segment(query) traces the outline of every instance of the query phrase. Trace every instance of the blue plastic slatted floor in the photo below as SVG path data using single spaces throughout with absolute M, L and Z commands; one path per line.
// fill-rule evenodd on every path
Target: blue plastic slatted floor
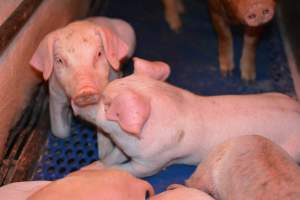
M 184 1 L 186 6 L 186 14 L 182 16 L 184 26 L 182 31 L 178 34 L 173 33 L 167 25 L 164 19 L 163 9 L 160 0 L 132 0 L 128 1 L 120 0 L 110 0 L 103 11 L 101 13 L 106 16 L 122 18 L 131 23 L 135 30 L 137 35 L 137 49 L 135 55 L 144 58 L 151 60 L 163 60 L 170 64 L 172 68 L 172 73 L 168 81 L 171 83 L 199 94 L 210 95 L 256 93 L 271 91 L 277 91 L 292 95 L 294 92 L 280 36 L 276 22 L 271 23 L 264 34 L 257 51 L 257 80 L 255 84 L 247 85 L 241 81 L 238 63 L 241 52 L 242 40 L 241 31 L 237 28 L 233 30 L 235 37 L 236 67 L 231 77 L 226 79 L 222 79 L 219 72 L 217 57 L 217 45 L 215 35 L 212 28 L 207 10 L 207 6 L 205 1 L 188 0 Z M 96 139 L 94 128 L 84 123 L 78 119 L 74 119 L 72 126 L 72 136 L 64 140 L 58 139 L 50 134 L 45 152 L 41 159 L 35 174 L 35 179 L 43 179 L 52 180 L 63 177 L 70 172 L 98 159 Z M 176 165 L 163 170 L 159 174 L 145 179 L 149 181 L 153 184 L 157 192 L 164 190 L 166 186 L 172 183 L 181 183 L 196 169 L 192 166 Z M 125 70 L 130 74 L 131 68 L 130 63 Z

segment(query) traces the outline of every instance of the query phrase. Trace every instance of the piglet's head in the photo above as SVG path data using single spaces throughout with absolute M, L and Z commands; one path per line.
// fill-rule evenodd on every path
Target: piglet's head
M 110 71 L 113 70 L 118 71 L 123 60 L 128 55 L 128 46 L 108 28 L 99 26 L 93 23 L 85 21 L 79 21 L 70 24 L 63 28 L 50 33 L 41 41 L 30 62 L 33 67 L 39 71 L 43 72 L 43 76 L 45 80 L 49 79 L 51 75 L 54 75 L 59 84 L 64 90 L 67 96 L 71 98 L 77 106 L 82 107 L 94 104 L 99 101 L 101 92 L 107 84 L 109 80 Z
M 117 80 L 117 82 L 124 81 L 123 84 L 117 84 L 113 86 L 115 80 L 108 86 L 103 93 L 103 97 L 101 100 L 104 106 L 104 110 L 106 119 L 108 120 L 117 122 L 122 129 L 128 133 L 138 138 L 140 138 L 143 129 L 150 115 L 151 109 L 150 99 L 140 91 L 135 90 L 127 87 L 121 88 L 126 85 L 125 77 L 121 79 Z M 161 81 L 165 81 L 168 77 L 170 73 L 170 69 L 169 65 L 163 62 L 159 61 L 150 61 L 135 57 L 133 58 L 134 64 L 134 72 L 133 76 L 142 76 Z
M 137 92 L 129 90 L 124 91 L 111 99 L 107 99 L 103 98 L 104 108 L 106 119 L 117 122 L 122 129 L 128 133 L 140 139 L 142 130 L 144 126 L 150 115 L 151 108 L 150 104 L 150 100 Z
M 275 0 L 224 0 L 225 4 L 225 7 L 226 5 L 229 13 L 230 11 L 230 15 L 235 15 L 240 21 L 248 26 L 253 27 L 259 26 L 264 24 L 270 21 L 273 17 L 275 12 L 275 8 L 276 2 Z

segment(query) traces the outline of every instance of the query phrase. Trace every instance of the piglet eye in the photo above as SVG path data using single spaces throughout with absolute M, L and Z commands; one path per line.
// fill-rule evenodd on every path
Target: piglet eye
M 99 58 L 101 56 L 101 52 L 99 50 L 98 55 Z

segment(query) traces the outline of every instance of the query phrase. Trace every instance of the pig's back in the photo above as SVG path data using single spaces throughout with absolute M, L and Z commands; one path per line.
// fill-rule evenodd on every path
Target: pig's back
M 284 199 L 293 200 L 300 199 L 300 168 L 290 156 L 284 150 L 274 143 L 267 139 L 257 135 L 250 135 L 232 139 L 229 148 L 218 165 L 218 175 L 221 175 L 224 181 L 219 186 L 221 191 L 228 191 L 224 195 L 229 195 L 231 200 L 238 200 L 242 199 L 246 200 L 263 199 Z
M 270 132 L 273 136 L 274 131 L 275 132 L 281 133 L 285 131 L 289 133 L 294 132 L 292 133 L 298 132 L 299 138 L 300 140 L 300 103 L 284 95 L 275 93 L 267 93 L 269 94 L 257 95 L 226 96 L 215 97 L 211 98 L 210 106 L 207 107 L 206 112 L 209 119 L 220 120 L 218 124 L 226 124 L 225 128 L 227 127 L 229 131 L 239 130 L 244 132 L 261 133 L 266 133 Z M 213 124 L 215 121 L 211 121 Z
M 288 151 L 293 158 L 300 161 L 300 106 L 299 102 L 293 100 L 287 96 L 275 93 L 267 93 L 269 94 L 257 95 L 243 95 L 204 97 L 199 97 L 198 104 L 195 106 L 191 106 L 192 117 L 189 117 L 190 121 L 189 126 L 189 132 L 192 132 L 191 139 L 193 141 L 201 140 L 201 144 L 206 144 L 202 147 L 204 152 L 209 152 L 212 148 L 230 138 L 245 135 L 259 134 L 272 140 Z M 199 127 L 202 127 L 202 131 L 199 131 Z M 193 128 L 198 126 L 198 129 Z M 195 148 L 198 148 L 196 143 Z

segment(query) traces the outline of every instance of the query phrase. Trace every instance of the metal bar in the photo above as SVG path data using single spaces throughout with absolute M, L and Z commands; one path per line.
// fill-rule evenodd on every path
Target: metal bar
M 13 39 L 28 20 L 34 12 L 38 7 L 42 1 L 43 0 L 23 0 L 22 2 L 15 10 L 5 21 L 0 27 L 0 56 Z

